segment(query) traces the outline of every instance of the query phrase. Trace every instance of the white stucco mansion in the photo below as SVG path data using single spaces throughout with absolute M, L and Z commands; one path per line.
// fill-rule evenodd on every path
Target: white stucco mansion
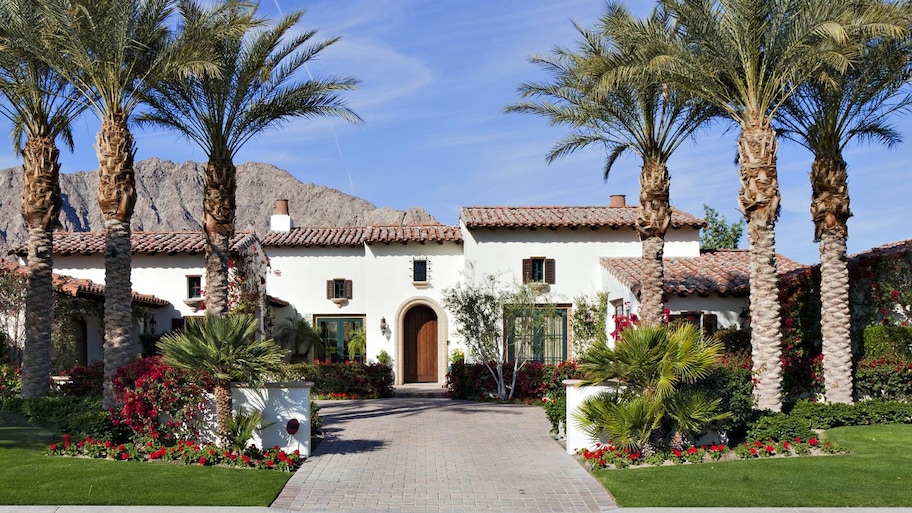
M 555 318 L 534 358 L 553 361 L 572 358 L 572 334 L 568 320 L 573 310 L 575 297 L 607 292 L 611 307 L 608 314 L 638 311 L 640 242 L 634 229 L 637 208 L 625 205 L 623 196 L 614 196 L 609 206 L 583 207 L 464 207 L 457 225 L 295 227 L 285 200 L 278 200 L 269 231 L 261 239 L 252 234 L 238 234 L 232 245 L 233 258 L 247 263 L 263 286 L 275 320 L 299 315 L 314 323 L 326 343 L 324 358 L 347 359 L 346 343 L 353 329 L 363 328 L 367 336 L 366 358 L 374 361 L 382 350 L 392 357 L 397 382 L 444 382 L 450 350 L 463 345 L 450 314 L 442 305 L 443 291 L 472 276 L 497 275 L 505 280 L 540 283 L 555 307 Z M 748 256 L 746 250 L 699 251 L 699 236 L 704 220 L 674 208 L 665 246 L 666 306 L 673 314 L 697 318 L 707 330 L 742 325 L 748 305 Z M 156 233 L 134 232 L 132 284 L 135 292 L 159 298 L 166 305 L 149 309 L 137 332 L 158 333 L 182 326 L 185 317 L 204 315 L 205 278 L 202 235 L 198 232 Z M 56 233 L 54 262 L 56 273 L 104 283 L 103 233 Z M 87 324 L 85 355 L 89 361 L 101 358 L 102 335 L 99 325 Z M 800 265 L 779 256 L 780 273 Z M 23 247 L 15 251 L 24 264 Z

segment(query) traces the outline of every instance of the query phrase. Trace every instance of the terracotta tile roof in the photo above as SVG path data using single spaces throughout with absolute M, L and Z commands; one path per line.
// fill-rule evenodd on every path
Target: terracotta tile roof
M 407 225 L 403 226 L 369 226 L 366 235 L 366 243 L 379 242 L 383 243 L 400 242 L 443 242 L 447 241 L 456 242 L 462 242 L 462 232 L 458 226 L 436 225 Z
M 288 232 L 269 232 L 262 238 L 263 246 L 359 246 L 363 244 L 365 227 L 302 227 L 294 228 Z
M 188 253 L 192 254 L 204 252 L 205 244 L 203 234 L 198 231 L 187 231 L 183 232 L 132 232 L 131 237 L 131 244 L 133 253 L 146 253 L 150 254 L 163 253 L 173 254 L 178 253 Z M 70 254 L 85 254 L 104 253 L 105 236 L 104 232 L 54 232 L 54 253 L 59 255 Z M 232 241 L 231 252 L 240 252 L 255 243 L 257 239 L 253 233 L 237 233 Z M 23 244 L 13 248 L 10 253 L 25 257 L 27 254 L 27 245 Z
M 268 294 L 266 296 L 268 302 L 271 306 L 280 307 L 285 307 L 290 305 L 290 302 Z
M 55 289 L 74 297 L 80 297 L 92 299 L 102 299 L 105 294 L 105 286 L 87 279 L 78 279 L 70 276 L 53 273 L 52 282 Z M 170 301 L 148 294 L 142 294 L 131 290 L 132 301 L 141 305 L 155 308 L 170 305 Z M 28 273 L 27 267 L 3 260 L 0 264 L 0 272 L 4 273 L 15 272 L 24 276 Z
M 912 239 L 906 239 L 885 244 L 881 246 L 875 247 L 865 251 L 853 254 L 848 257 L 850 261 L 856 261 L 874 257 L 881 257 L 901 254 L 907 252 L 912 251 Z
M 690 295 L 695 294 L 701 295 L 716 294 L 736 296 L 746 296 L 749 292 L 749 250 L 719 250 L 703 252 L 699 257 L 673 258 L 666 258 L 664 262 L 664 290 L 666 294 Z M 641 260 L 637 258 L 601 258 L 601 265 L 622 283 L 630 288 L 635 294 L 639 294 L 640 286 L 639 280 Z M 804 267 L 803 265 L 777 254 L 779 274 L 782 275 Z
M 585 227 L 593 228 L 608 227 L 614 228 L 633 227 L 637 216 L 637 206 L 616 207 L 598 206 L 591 207 L 581 206 L 533 206 L 517 207 L 502 206 L 498 207 L 463 207 L 459 217 L 468 228 L 491 227 L 503 227 L 512 228 L 525 227 L 534 228 L 545 227 L 549 228 L 560 227 L 578 228 Z M 671 228 L 691 227 L 698 228 L 705 226 L 704 220 L 672 207 Z
M 261 241 L 265 247 L 284 246 L 358 246 L 367 243 L 417 242 L 421 243 L 430 242 L 463 242 L 462 234 L 459 226 L 437 225 L 392 225 L 388 226 L 356 226 L 334 227 L 304 227 L 294 228 L 288 232 L 268 232 Z

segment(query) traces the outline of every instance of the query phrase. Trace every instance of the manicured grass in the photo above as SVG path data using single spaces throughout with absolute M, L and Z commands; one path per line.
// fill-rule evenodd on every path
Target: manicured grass
M 824 438 L 851 450 L 852 454 L 815 457 L 797 457 L 615 470 L 597 471 L 595 475 L 623 507 L 912 507 L 912 449 L 912 425 L 879 425 L 836 428 L 828 431 Z
M 109 460 L 95 460 L 46 456 L 44 452 L 54 435 L 46 430 L 30 426 L 10 415 L 0 415 L 0 484 L 0 504 L 13 505 L 149 505 L 268 506 L 275 498 L 291 475 L 285 472 L 193 466 L 165 463 L 126 462 Z

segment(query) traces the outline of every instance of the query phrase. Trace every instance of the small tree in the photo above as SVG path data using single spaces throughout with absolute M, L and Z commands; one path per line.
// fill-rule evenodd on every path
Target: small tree
M 546 325 L 554 315 L 549 298 L 527 285 L 508 285 L 501 283 L 495 275 L 487 275 L 478 282 L 468 280 L 444 291 L 443 305 L 453 313 L 458 335 L 463 337 L 470 357 L 483 363 L 494 378 L 497 387 L 496 398 L 505 399 L 512 397 L 519 372 L 530 356 L 530 351 L 534 351 L 534 338 L 546 330 Z M 513 370 L 508 376 L 507 369 Z
M 727 223 L 725 218 L 719 214 L 716 210 L 704 204 L 705 218 L 707 225 L 702 231 L 700 237 L 700 247 L 705 250 L 726 249 L 734 249 L 738 247 L 742 236 L 744 225 L 744 220 L 740 219 L 737 223 Z
M 259 383 L 269 374 L 278 370 L 281 366 L 286 352 L 270 340 L 262 340 L 257 337 L 257 322 L 250 314 L 237 315 L 231 314 L 222 317 L 207 315 L 206 319 L 189 320 L 182 331 L 164 336 L 159 343 L 164 362 L 175 367 L 208 373 L 214 382 L 217 423 L 217 433 L 223 446 L 228 443 L 228 424 L 232 414 L 232 404 L 230 386 L 232 381 Z
M 606 292 L 600 292 L 593 297 L 582 295 L 575 297 L 573 314 L 570 320 L 573 334 L 573 353 L 575 357 L 582 354 L 593 344 L 606 344 L 608 339 L 607 326 L 608 296 Z
M 613 349 L 602 343 L 593 345 L 580 359 L 579 368 L 590 382 L 600 382 L 610 380 L 621 380 L 626 387 L 617 393 L 604 393 L 589 399 L 583 403 L 576 416 L 584 428 L 594 437 L 608 437 L 616 446 L 651 454 L 671 436 L 671 445 L 680 446 L 683 435 L 698 433 L 710 422 L 731 416 L 718 412 L 720 399 L 713 399 L 699 392 L 688 390 L 682 385 L 694 383 L 709 376 L 713 365 L 719 361 L 723 348 L 717 341 L 703 339 L 698 327 L 685 323 L 669 327 L 665 325 L 641 325 L 636 329 L 626 329 L 621 334 L 621 338 Z

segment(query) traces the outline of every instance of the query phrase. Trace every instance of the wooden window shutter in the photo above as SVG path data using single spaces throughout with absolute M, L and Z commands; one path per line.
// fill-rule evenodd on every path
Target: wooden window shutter
M 334 299 L 335 293 L 335 291 L 334 280 L 327 280 L 326 283 L 326 298 L 332 300 L 330 299 Z
M 703 329 L 706 336 L 711 336 L 717 331 L 718 327 L 718 320 L 716 314 L 703 314 L 702 319 Z
M 349 300 L 353 298 L 353 285 L 352 280 L 345 280 L 344 282 L 344 286 L 345 298 Z
M 555 259 L 545 259 L 544 264 L 544 278 L 545 283 L 550 284 L 555 284 Z
M 532 259 L 522 259 L 522 283 L 528 283 L 532 281 L 532 267 L 533 269 Z

